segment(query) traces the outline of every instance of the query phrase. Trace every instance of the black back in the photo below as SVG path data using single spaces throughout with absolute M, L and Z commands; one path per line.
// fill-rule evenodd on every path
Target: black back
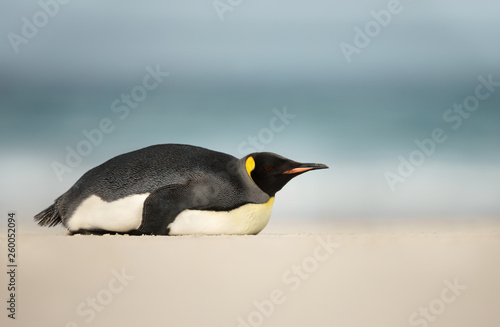
M 90 170 L 86 173 L 64 194 L 56 202 L 63 220 L 72 214 L 81 202 L 88 197 L 95 194 L 105 201 L 113 201 L 130 195 L 147 193 L 168 185 L 185 184 L 194 181 L 205 181 L 207 185 L 213 185 L 213 191 L 217 196 L 218 201 L 209 205 L 206 210 L 230 210 L 247 203 L 258 203 L 267 202 L 269 197 L 252 182 L 240 160 L 230 155 L 195 146 L 175 144 L 163 144 L 148 147 L 117 156 Z

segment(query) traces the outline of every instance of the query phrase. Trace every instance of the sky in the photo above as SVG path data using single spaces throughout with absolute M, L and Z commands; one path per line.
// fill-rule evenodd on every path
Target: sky
M 4 2 L 0 4 L 0 146 L 1 210 L 17 210 L 27 229 L 35 227 L 31 217 L 52 203 L 86 171 L 116 155 L 153 144 L 178 143 L 198 145 L 241 157 L 252 151 L 272 151 L 299 161 L 327 163 L 332 169 L 308 173 L 294 180 L 278 194 L 272 219 L 330 219 L 350 217 L 500 217 L 500 111 L 500 42 L 500 3 L 493 1 L 308 1 L 119 1 L 43 1 L 35 2 Z M 70 167 L 67 158 L 71 151 L 85 154 Z M 62 173 L 53 167 L 59 164 L 69 168 Z M 272 130 L 275 119 L 283 124 Z M 86 149 L 82 142 L 93 145 Z

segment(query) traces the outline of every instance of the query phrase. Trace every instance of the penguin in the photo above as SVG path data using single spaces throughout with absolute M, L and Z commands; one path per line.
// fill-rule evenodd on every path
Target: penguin
M 161 144 L 151 146 L 117 156 L 88 171 L 65 193 L 56 199 L 52 205 L 34 217 L 40 226 L 50 227 L 61 224 L 67 228 L 70 235 L 79 234 L 180 235 L 258 234 L 267 224 L 270 218 L 275 196 L 291 179 L 308 171 L 329 168 L 324 164 L 300 163 L 270 152 L 256 152 L 239 159 L 231 155 L 195 146 L 179 144 Z

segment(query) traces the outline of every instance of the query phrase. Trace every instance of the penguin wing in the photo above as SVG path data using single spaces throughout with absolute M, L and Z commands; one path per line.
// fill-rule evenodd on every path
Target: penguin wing
M 168 235 L 169 231 L 168 227 L 182 211 L 187 209 L 194 210 L 206 210 L 227 211 L 238 207 L 247 202 L 236 190 L 221 186 L 228 186 L 226 185 L 213 184 L 213 180 L 207 181 L 200 180 L 192 181 L 192 180 L 182 184 L 172 184 L 161 187 L 152 192 L 146 199 L 144 203 L 141 224 L 137 231 L 139 234 L 156 235 Z
M 189 188 L 188 184 L 172 184 L 157 189 L 150 194 L 145 200 L 143 208 L 141 225 L 138 229 L 139 234 L 156 235 L 168 235 L 168 231 L 167 226 L 174 221 L 176 216 L 181 212 L 186 209 L 189 205 L 182 196 L 189 193 Z

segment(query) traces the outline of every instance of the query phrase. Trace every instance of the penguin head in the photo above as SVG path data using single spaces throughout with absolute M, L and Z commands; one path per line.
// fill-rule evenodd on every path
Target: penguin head
M 244 161 L 248 174 L 260 189 L 272 197 L 288 183 L 293 178 L 307 171 L 328 168 L 326 165 L 314 163 L 300 163 L 270 152 L 259 152 L 257 153 L 253 153 L 245 157 Z

